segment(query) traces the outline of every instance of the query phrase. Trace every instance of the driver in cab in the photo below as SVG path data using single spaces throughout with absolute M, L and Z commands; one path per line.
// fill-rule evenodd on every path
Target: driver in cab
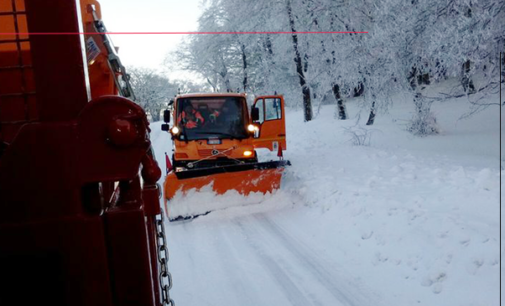
M 191 103 L 187 103 L 184 107 L 184 108 L 179 117 L 178 122 L 180 124 L 182 123 L 187 129 L 191 129 L 196 128 L 202 125 L 205 121 L 201 114 L 196 110 L 194 108 Z

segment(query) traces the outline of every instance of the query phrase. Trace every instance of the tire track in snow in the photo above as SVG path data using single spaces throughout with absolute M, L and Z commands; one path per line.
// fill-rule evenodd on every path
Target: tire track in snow
M 306 267 L 306 271 L 316 278 L 323 287 L 328 291 L 339 301 L 345 305 L 352 306 L 359 306 L 370 304 L 356 294 L 351 298 L 352 293 L 348 290 L 341 289 L 344 283 L 336 281 L 335 275 L 339 275 L 336 272 L 333 274 L 329 272 L 330 266 L 329 264 L 325 264 L 323 259 L 303 245 L 283 229 L 264 214 L 255 214 L 254 217 L 257 221 L 257 224 L 261 225 L 264 231 L 271 236 L 300 262 L 300 264 Z M 373 305 L 378 305 L 375 301 Z
M 246 245 L 257 255 L 262 264 L 283 290 L 284 294 L 292 306 L 298 306 L 315 305 L 310 303 L 301 290 L 296 285 L 277 262 L 265 252 L 259 244 L 254 242 L 253 236 L 251 232 L 251 226 L 254 226 L 255 222 L 252 222 L 247 228 L 243 223 L 238 220 L 232 221 L 237 225 L 248 240 L 252 243 Z M 316 303 L 316 305 L 321 305 L 320 303 Z
M 227 279 L 234 294 L 238 301 L 238 305 L 249 305 L 240 300 L 251 301 L 256 300 L 261 296 L 253 286 L 246 287 L 248 283 L 252 283 L 252 281 L 241 264 L 238 254 L 236 244 L 233 243 L 229 233 L 237 233 L 237 232 L 226 230 L 220 225 L 218 235 L 223 238 L 218 239 L 215 246 L 216 250 L 216 254 L 220 254 L 219 264 L 228 277 Z M 255 301 L 261 305 L 266 305 L 262 299 Z M 237 239 L 233 239 L 235 242 Z M 244 239 L 238 239 L 239 240 L 239 241 Z

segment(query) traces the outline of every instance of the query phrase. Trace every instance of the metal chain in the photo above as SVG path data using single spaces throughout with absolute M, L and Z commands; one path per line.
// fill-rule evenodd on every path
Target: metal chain
M 172 287 L 172 278 L 171 274 L 168 270 L 169 252 L 166 244 L 166 240 L 164 224 L 164 213 L 162 209 L 161 213 L 160 218 L 156 217 L 157 237 L 157 241 L 158 251 L 157 249 L 158 260 L 160 264 L 159 282 L 160 284 L 162 305 L 166 305 L 175 306 L 175 302 L 170 296 L 170 292 L 169 292 Z

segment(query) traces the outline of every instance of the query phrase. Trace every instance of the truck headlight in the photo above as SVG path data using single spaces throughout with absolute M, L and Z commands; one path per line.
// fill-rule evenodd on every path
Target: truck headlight
M 174 136 L 179 134 L 180 130 L 177 126 L 174 126 L 171 130 L 172 135 L 174 135 Z

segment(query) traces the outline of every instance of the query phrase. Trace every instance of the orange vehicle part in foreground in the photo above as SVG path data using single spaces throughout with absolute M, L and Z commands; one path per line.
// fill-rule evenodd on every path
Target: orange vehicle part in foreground
M 88 38 L 81 35 L 58 35 L 54 33 L 79 33 L 85 30 L 95 32 L 88 4 L 94 4 L 99 16 L 99 6 L 95 0 L 0 0 L 0 305 L 103 306 L 155 305 L 168 304 L 169 273 L 166 268 L 167 253 L 165 248 L 157 181 L 162 174 L 150 149 L 148 120 L 142 108 L 128 99 L 116 95 L 115 72 L 108 67 L 101 36 L 94 35 L 96 51 L 93 56 L 82 43 Z M 49 35 L 25 35 L 29 31 L 33 33 L 53 33 Z

